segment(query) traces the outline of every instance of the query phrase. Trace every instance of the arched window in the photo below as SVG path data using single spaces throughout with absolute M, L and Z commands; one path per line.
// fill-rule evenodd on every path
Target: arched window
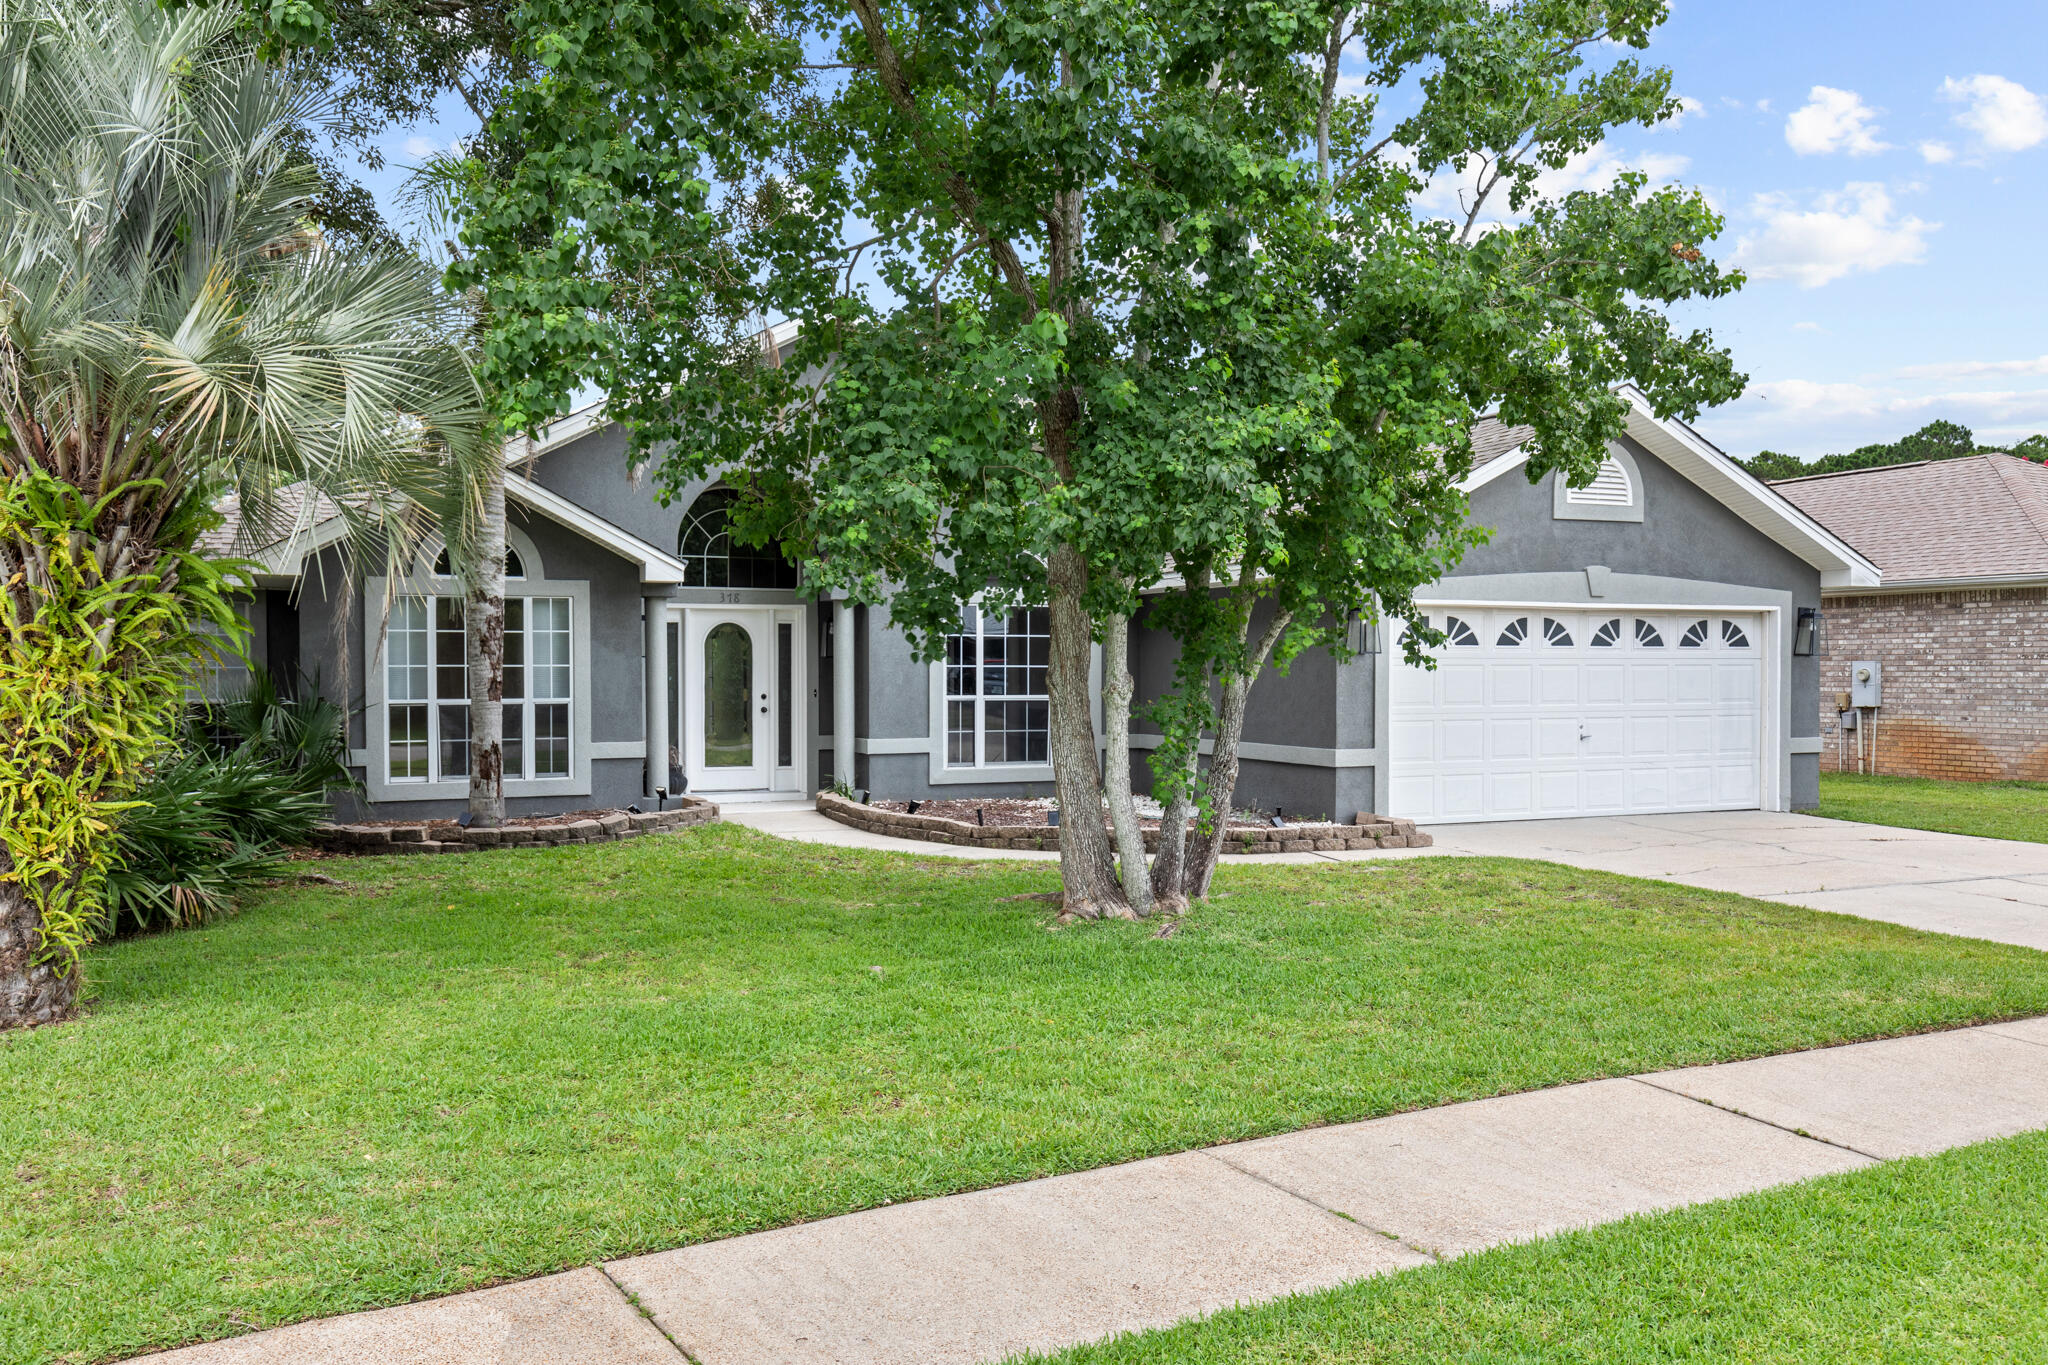
M 730 535 L 731 510 L 738 497 L 736 490 L 716 486 L 700 495 L 690 508 L 679 533 L 678 552 L 685 566 L 685 586 L 708 587 L 795 588 L 798 577 L 797 566 L 781 555 L 774 545 L 756 548 L 737 543 Z
M 506 565 L 505 578 L 513 580 L 524 579 L 526 575 L 524 566 L 518 550 L 508 545 L 506 551 Z M 447 577 L 452 575 L 450 552 L 444 547 L 438 554 L 433 567 L 433 572 L 436 576 Z

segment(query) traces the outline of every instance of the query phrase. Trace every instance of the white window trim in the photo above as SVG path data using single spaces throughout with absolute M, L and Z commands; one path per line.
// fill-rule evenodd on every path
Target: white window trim
M 558 581 L 532 576 L 517 582 L 516 596 L 569 598 L 571 602 L 570 772 L 566 777 L 506 779 L 504 789 L 506 797 L 582 797 L 592 793 L 591 700 L 592 681 L 590 592 L 587 581 Z M 388 660 L 382 610 L 373 621 L 365 611 L 365 780 L 370 802 L 466 799 L 469 789 L 469 777 L 426 782 L 388 779 L 389 710 L 386 665 Z M 418 575 L 398 582 L 390 593 L 391 597 L 444 595 L 452 579 Z M 380 577 L 365 580 L 364 603 L 374 606 L 384 603 L 390 580 Z M 530 576 L 541 567 L 529 544 L 518 546 Z
M 1050 765 L 1050 623 L 1048 610 L 1047 633 L 1047 661 L 1045 666 L 1048 689 L 1045 693 L 989 694 L 984 691 L 987 646 L 991 636 L 985 626 L 986 613 L 978 602 L 975 607 L 977 620 L 975 661 L 971 668 L 975 691 L 964 694 L 945 693 L 946 708 L 935 715 L 934 727 L 945 732 L 950 746 L 950 707 L 963 702 L 972 703 L 975 761 L 963 764 L 947 759 L 949 767 L 974 771 L 1005 770 L 1023 767 L 1044 767 Z M 994 761 L 987 760 L 988 736 L 986 703 L 991 702 L 1043 702 L 1047 709 L 1047 759 L 1045 763 Z M 1013 637 L 1006 631 L 994 637 L 1000 639 L 1021 638 L 1028 641 L 1032 636 Z M 944 637 L 949 640 L 965 634 L 964 630 L 957 630 Z M 941 667 L 949 670 L 957 666 L 942 660 Z M 1030 611 L 1047 608 L 1023 608 L 1027 618 Z M 1002 669 L 1015 667 L 1006 659 Z M 1027 649 L 1026 670 L 1030 668 Z
M 947 765 L 946 686 L 945 663 L 942 659 L 927 666 L 929 684 L 926 745 L 929 759 L 928 781 L 933 786 L 1047 783 L 1054 781 L 1053 764 L 1003 764 L 980 767 L 953 767 Z M 1089 695 L 1093 700 L 1091 721 L 1099 754 L 1103 730 L 1101 645 L 1091 645 L 1089 684 Z

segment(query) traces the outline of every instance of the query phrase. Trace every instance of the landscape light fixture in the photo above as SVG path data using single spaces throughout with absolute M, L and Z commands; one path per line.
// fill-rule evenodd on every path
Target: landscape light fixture
M 665 809 L 665 801 L 669 794 L 669 789 L 665 787 L 658 787 L 654 789 L 657 800 L 657 811 L 659 812 Z
M 1799 657 L 1811 657 L 1819 652 L 1822 614 L 1818 608 L 1800 607 L 1797 613 L 1792 654 Z

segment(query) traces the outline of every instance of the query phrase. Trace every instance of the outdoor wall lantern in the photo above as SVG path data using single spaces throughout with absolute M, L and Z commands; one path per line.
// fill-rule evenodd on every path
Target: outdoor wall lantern
M 1375 655 L 1380 652 L 1380 622 L 1376 619 L 1367 619 L 1355 612 L 1350 619 L 1347 631 L 1347 647 L 1354 655 Z
M 1822 614 L 1818 608 L 1802 607 L 1798 609 L 1793 646 L 1793 655 L 1803 657 L 1814 656 L 1819 650 Z
M 821 609 L 819 613 L 819 658 L 828 659 L 833 658 L 833 641 L 835 617 L 836 613 L 829 603 L 821 603 Z

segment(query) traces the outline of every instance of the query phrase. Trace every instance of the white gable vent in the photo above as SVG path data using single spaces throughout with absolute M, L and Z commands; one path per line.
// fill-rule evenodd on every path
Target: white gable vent
M 1572 504 L 1594 506 L 1627 507 L 1633 504 L 1633 489 L 1629 474 L 1619 461 L 1611 457 L 1602 463 L 1593 483 L 1581 488 L 1567 488 L 1565 492 L 1566 501 Z

